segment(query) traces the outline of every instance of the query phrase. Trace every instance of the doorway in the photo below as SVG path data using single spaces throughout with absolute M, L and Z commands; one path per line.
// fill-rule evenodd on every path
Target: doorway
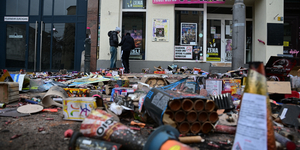
M 0 62 L 0 68 L 5 68 L 11 70 L 25 69 L 28 71 L 56 71 L 61 69 L 74 70 L 80 70 L 80 65 L 81 53 L 84 49 L 84 44 L 86 24 L 87 5 L 87 1 L 83 0 L 8 0 L 0 2 L 2 11 L 0 12 L 0 16 L 4 16 L 4 20 L 1 20 L 0 31 L 5 34 L 0 36 L 0 51 L 2 55 Z

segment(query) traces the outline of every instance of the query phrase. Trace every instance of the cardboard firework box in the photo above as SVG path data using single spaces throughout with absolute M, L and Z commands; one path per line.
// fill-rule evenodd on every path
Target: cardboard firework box
M 91 112 L 91 111 L 96 109 L 97 107 L 96 102 L 96 98 L 94 97 L 74 97 L 72 98 L 67 98 L 63 99 L 63 111 L 64 119 L 67 120 L 72 120 L 83 121 Z

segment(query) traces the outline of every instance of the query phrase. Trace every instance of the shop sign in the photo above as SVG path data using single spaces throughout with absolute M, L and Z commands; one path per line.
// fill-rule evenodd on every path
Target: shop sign
M 225 0 L 152 0 L 152 3 L 155 4 L 195 4 L 208 3 L 212 3 L 221 4 L 225 3 Z
M 168 31 L 169 29 L 169 20 L 167 19 L 153 19 L 153 32 L 152 41 L 156 41 L 160 42 L 163 41 L 161 42 L 169 41 Z
M 9 17 L 5 16 L 4 19 L 4 21 L 8 21 L 19 22 L 28 22 L 29 18 L 27 17 Z
M 192 46 L 175 46 L 174 57 L 176 59 L 192 59 L 193 57 Z
M 23 38 L 23 35 L 9 35 L 9 38 Z
M 133 8 L 143 8 L 144 6 L 144 0 L 124 0 L 123 6 L 124 5 L 123 7 L 128 9 Z

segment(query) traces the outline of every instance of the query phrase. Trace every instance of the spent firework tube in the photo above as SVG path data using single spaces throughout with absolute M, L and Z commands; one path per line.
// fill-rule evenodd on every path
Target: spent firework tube
M 96 139 L 93 139 L 88 137 L 84 137 L 82 133 L 81 132 L 77 132 L 75 131 L 72 135 L 72 136 L 69 143 L 69 150 L 84 150 L 82 149 L 88 150 L 86 149 L 92 150 L 90 149 L 97 150 L 105 150 L 103 149 L 110 150 L 119 150 L 121 146 L 121 144 L 104 141 Z
M 128 149 L 135 150 L 139 150 L 143 149 L 144 146 L 147 141 L 147 139 L 145 138 L 140 134 L 132 130 L 128 127 L 121 123 L 113 119 L 113 116 L 102 110 L 93 110 L 83 121 L 80 128 L 80 131 L 84 136 L 89 137 L 103 139 L 101 140 L 109 141 L 121 144 L 123 148 Z

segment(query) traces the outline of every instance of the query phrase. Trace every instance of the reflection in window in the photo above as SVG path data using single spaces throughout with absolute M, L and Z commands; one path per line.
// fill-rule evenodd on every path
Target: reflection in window
M 176 48 L 175 53 L 175 58 L 173 59 L 180 60 L 184 60 L 188 59 L 197 60 L 202 60 L 203 58 L 203 12 L 201 11 L 175 11 L 175 44 Z M 192 51 L 190 53 L 189 50 L 191 47 Z
M 6 38 L 6 67 L 11 67 L 24 68 L 25 66 L 25 61 L 26 43 L 26 25 L 20 24 L 21 25 L 14 24 L 16 25 L 8 24 L 6 30 L 7 31 Z
M 6 15 L 28 15 L 28 0 L 6 0 Z
M 42 51 L 41 49 L 42 53 L 41 64 L 42 65 L 41 68 L 43 70 L 49 70 L 50 68 L 50 56 L 51 40 L 51 23 L 46 23 L 43 25 L 42 36 Z
M 30 15 L 38 15 L 39 13 L 39 0 L 30 0 Z
M 55 0 L 54 3 L 54 15 L 76 15 L 76 0 Z
M 130 52 L 130 59 L 143 60 L 145 59 L 145 27 L 146 13 L 142 12 L 136 13 L 138 12 L 133 13 L 125 12 L 123 13 L 122 32 L 122 36 L 125 36 L 126 33 L 130 33 L 131 35 L 134 39 L 136 48 Z
M 51 0 L 44 0 L 44 10 L 43 8 L 44 12 L 43 10 L 43 15 L 52 15 L 52 7 L 53 1 Z
M 52 59 L 52 69 L 56 70 L 63 69 L 74 70 L 74 59 L 75 39 L 75 23 L 54 23 L 53 26 L 53 30 Z

